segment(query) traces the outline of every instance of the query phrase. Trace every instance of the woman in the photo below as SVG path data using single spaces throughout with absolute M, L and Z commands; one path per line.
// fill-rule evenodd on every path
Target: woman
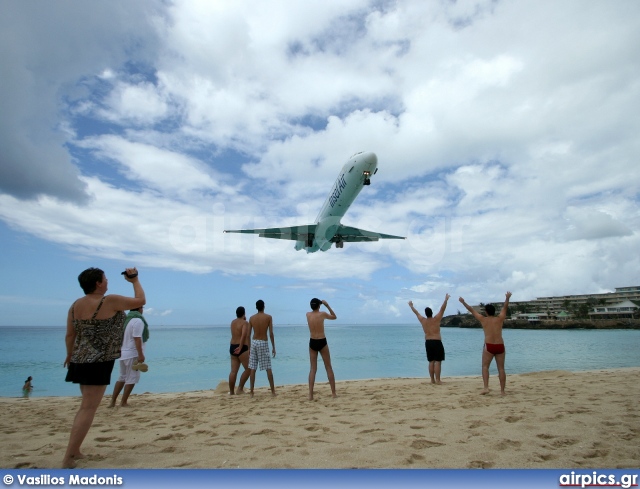
M 24 397 L 28 397 L 31 391 L 33 390 L 32 381 L 33 380 L 31 376 L 29 376 L 25 382 L 22 389 L 23 391 L 23 395 Z
M 68 369 L 66 381 L 80 384 L 82 399 L 81 405 L 74 419 L 67 449 L 62 464 L 63 468 L 74 468 L 77 460 L 83 458 L 80 447 L 89 430 L 110 379 L 115 359 L 119 358 L 123 332 L 125 315 L 123 311 L 140 307 L 146 303 L 144 292 L 139 282 L 136 268 L 128 268 L 124 274 L 125 280 L 133 284 L 134 294 L 133 298 L 116 295 L 105 295 L 108 285 L 108 281 L 103 271 L 97 268 L 90 268 L 79 274 L 78 281 L 86 296 L 75 301 L 69 310 L 67 319 L 66 344 L 67 354 L 64 364 Z

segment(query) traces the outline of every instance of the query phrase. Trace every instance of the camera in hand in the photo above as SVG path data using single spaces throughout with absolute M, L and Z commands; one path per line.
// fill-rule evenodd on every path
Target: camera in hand
M 129 274 L 125 271 L 124 271 L 120 274 L 125 275 L 126 275 L 126 277 L 130 279 L 134 278 L 138 276 L 138 272 L 137 271 L 132 273 L 133 274 Z

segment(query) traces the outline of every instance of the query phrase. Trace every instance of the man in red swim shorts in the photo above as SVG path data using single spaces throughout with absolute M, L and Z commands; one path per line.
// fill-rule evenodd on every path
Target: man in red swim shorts
M 503 323 L 506 318 L 511 292 L 507 292 L 505 302 L 499 315 L 495 317 L 495 308 L 491 303 L 485 306 L 486 317 L 480 314 L 467 304 L 462 297 L 458 298 L 465 307 L 482 325 L 485 337 L 485 341 L 482 358 L 482 374 L 484 386 L 482 394 L 486 394 L 490 391 L 488 386 L 489 380 L 489 366 L 495 357 L 501 389 L 501 394 L 505 395 L 506 375 L 504 367 L 506 353 L 502 333 Z

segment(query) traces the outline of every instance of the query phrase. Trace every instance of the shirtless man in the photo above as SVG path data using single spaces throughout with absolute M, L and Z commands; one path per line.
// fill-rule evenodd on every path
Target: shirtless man
M 484 332 L 485 342 L 482 358 L 482 373 L 484 388 L 481 394 L 485 395 L 490 391 L 488 386 L 489 380 L 489 367 L 494 357 L 495 357 L 501 389 L 501 394 L 505 395 L 506 375 L 504 367 L 506 353 L 502 333 L 503 324 L 507 314 L 509 300 L 512 294 L 508 291 L 506 294 L 506 298 L 499 316 L 495 317 L 495 307 L 490 304 L 485 306 L 486 317 L 478 313 L 464 301 L 462 297 L 458 298 L 465 307 L 481 324 Z
M 276 396 L 273 376 L 271 366 L 271 360 L 268 349 L 267 333 L 268 331 L 272 346 L 272 355 L 275 359 L 276 353 L 275 344 L 272 321 L 272 316 L 264 313 L 265 303 L 260 299 L 256 303 L 257 314 L 253 315 L 249 320 L 249 336 L 253 329 L 253 338 L 251 343 L 249 363 L 250 375 L 250 394 L 252 398 L 254 394 L 255 374 L 259 364 L 261 371 L 266 369 L 271 391 L 273 396 Z
M 313 392 L 317 367 L 318 352 L 322 357 L 331 389 L 332 393 L 332 397 L 336 398 L 335 380 L 334 373 L 332 368 L 329 348 L 326 339 L 324 329 L 324 319 L 335 320 L 337 317 L 334 312 L 326 301 L 312 298 L 310 304 L 312 311 L 306 313 L 307 320 L 310 332 L 309 352 L 310 360 L 309 387 L 309 400 L 313 402 Z M 319 311 L 321 304 L 327 308 L 329 313 Z
M 441 384 L 440 376 L 441 372 L 441 362 L 445 360 L 445 351 L 441 340 L 440 325 L 450 295 L 447 293 L 445 299 L 438 313 L 433 318 L 433 313 L 430 307 L 425 308 L 426 319 L 414 308 L 412 300 L 408 302 L 411 309 L 417 317 L 422 326 L 425 336 L 425 346 L 427 358 L 429 365 L 429 373 L 432 384 Z
M 229 381 L 230 395 L 239 394 L 244 394 L 244 386 L 250 375 L 250 370 L 248 369 L 249 351 L 250 338 L 249 337 L 249 325 L 246 319 L 244 307 L 241 306 L 236 309 L 236 318 L 231 323 L 231 341 L 230 348 L 231 370 L 229 376 Z M 237 391 L 235 391 L 235 383 L 241 363 L 244 368 Z

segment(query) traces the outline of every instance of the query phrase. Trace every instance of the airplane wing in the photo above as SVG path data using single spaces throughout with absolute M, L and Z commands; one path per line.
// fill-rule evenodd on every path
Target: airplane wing
M 334 242 L 366 242 L 377 241 L 380 239 L 407 239 L 404 237 L 398 236 L 363 230 L 358 228 L 340 225 L 331 241 Z
M 316 225 L 314 224 L 309 224 L 309 225 L 275 228 L 254 229 L 240 230 L 225 230 L 224 233 L 234 233 L 257 234 L 261 237 L 277 239 L 285 239 L 290 240 L 303 241 L 315 233 Z

